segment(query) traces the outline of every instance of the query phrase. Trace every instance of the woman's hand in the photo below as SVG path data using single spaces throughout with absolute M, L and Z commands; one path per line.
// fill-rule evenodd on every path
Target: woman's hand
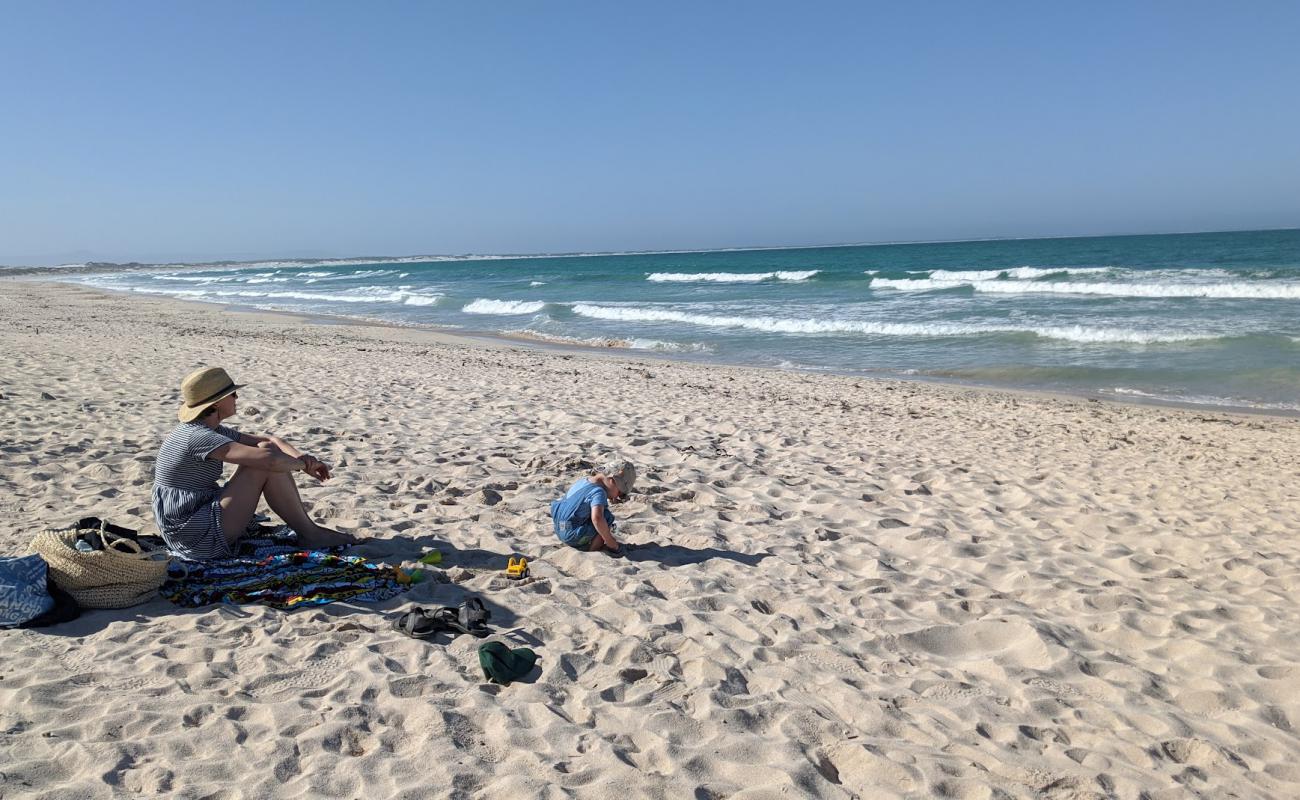
M 332 476 L 328 465 L 308 455 L 305 454 L 300 457 L 304 464 L 304 472 L 322 482 L 326 481 Z

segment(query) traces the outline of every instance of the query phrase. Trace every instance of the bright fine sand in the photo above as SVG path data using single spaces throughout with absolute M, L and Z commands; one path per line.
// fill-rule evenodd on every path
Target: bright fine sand
M 134 794 L 191 798 L 584 797 L 1294 798 L 1300 789 L 1300 567 L 1299 420 L 661 361 L 613 352 L 567 353 L 381 326 L 323 324 L 300 318 L 105 294 L 74 286 L 1 282 L 0 299 L 0 554 L 22 554 L 36 530 L 92 514 L 155 533 L 149 503 L 154 451 L 174 423 L 180 377 L 199 365 L 224 365 L 243 383 L 235 428 L 279 434 L 336 466 L 335 479 L 303 490 L 318 519 L 374 538 L 355 551 L 397 565 L 438 547 L 446 574 L 380 606 L 338 604 L 286 613 L 259 606 L 180 609 L 161 599 L 123 611 L 92 611 L 57 628 L 0 631 L 0 797 L 92 798 Z M 640 465 L 636 495 L 616 509 L 622 538 L 639 546 L 624 561 L 559 546 L 545 508 L 577 475 L 576 462 L 618 454 Z M 539 672 L 504 689 L 482 682 L 473 638 L 412 640 L 388 627 L 398 608 L 455 604 L 468 592 L 487 601 L 497 633 L 542 654 Z M 533 558 L 533 581 L 511 584 L 500 572 L 511 553 Z

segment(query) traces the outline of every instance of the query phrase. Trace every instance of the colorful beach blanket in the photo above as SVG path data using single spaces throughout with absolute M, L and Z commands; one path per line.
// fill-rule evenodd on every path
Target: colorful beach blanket
M 235 557 L 204 562 L 174 560 L 160 594 L 179 606 L 194 607 L 217 603 L 245 604 L 258 603 L 285 610 L 340 601 L 379 602 L 407 591 L 411 585 L 399 582 L 397 572 L 391 566 L 369 562 L 364 557 L 340 555 L 336 550 L 302 550 L 282 535 L 241 541 L 240 551 Z

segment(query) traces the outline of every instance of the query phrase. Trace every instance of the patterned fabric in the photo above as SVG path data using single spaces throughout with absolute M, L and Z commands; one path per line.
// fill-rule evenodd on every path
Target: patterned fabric
M 160 594 L 179 606 L 194 607 L 221 602 L 235 604 L 258 603 L 285 610 L 346 600 L 362 602 L 380 602 L 407 591 L 411 584 L 398 583 L 396 570 L 388 565 L 372 563 L 361 557 L 340 555 L 338 547 L 327 550 L 301 550 L 283 536 L 274 538 L 245 539 L 240 542 L 240 555 L 203 563 L 173 563 Z
M 55 604 L 47 589 L 47 564 L 39 555 L 33 554 L 22 557 L 0 557 L 0 628 L 21 625 L 49 611 Z
M 207 458 L 213 451 L 240 439 L 240 433 L 235 429 L 220 425 L 214 430 L 199 422 L 179 424 L 166 438 L 156 460 L 152 503 L 158 527 L 170 550 L 180 557 L 192 560 L 206 560 L 231 556 L 221 525 L 221 510 L 218 504 L 222 490 L 218 483 L 225 464 Z

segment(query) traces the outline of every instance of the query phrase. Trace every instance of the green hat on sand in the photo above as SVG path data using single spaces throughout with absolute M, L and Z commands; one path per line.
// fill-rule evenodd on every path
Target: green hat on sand
M 508 685 L 513 681 L 526 676 L 533 668 L 539 657 L 533 650 L 526 648 L 510 649 L 500 641 L 491 641 L 481 645 L 478 650 L 479 659 L 485 678 L 490 681 L 502 685 Z

